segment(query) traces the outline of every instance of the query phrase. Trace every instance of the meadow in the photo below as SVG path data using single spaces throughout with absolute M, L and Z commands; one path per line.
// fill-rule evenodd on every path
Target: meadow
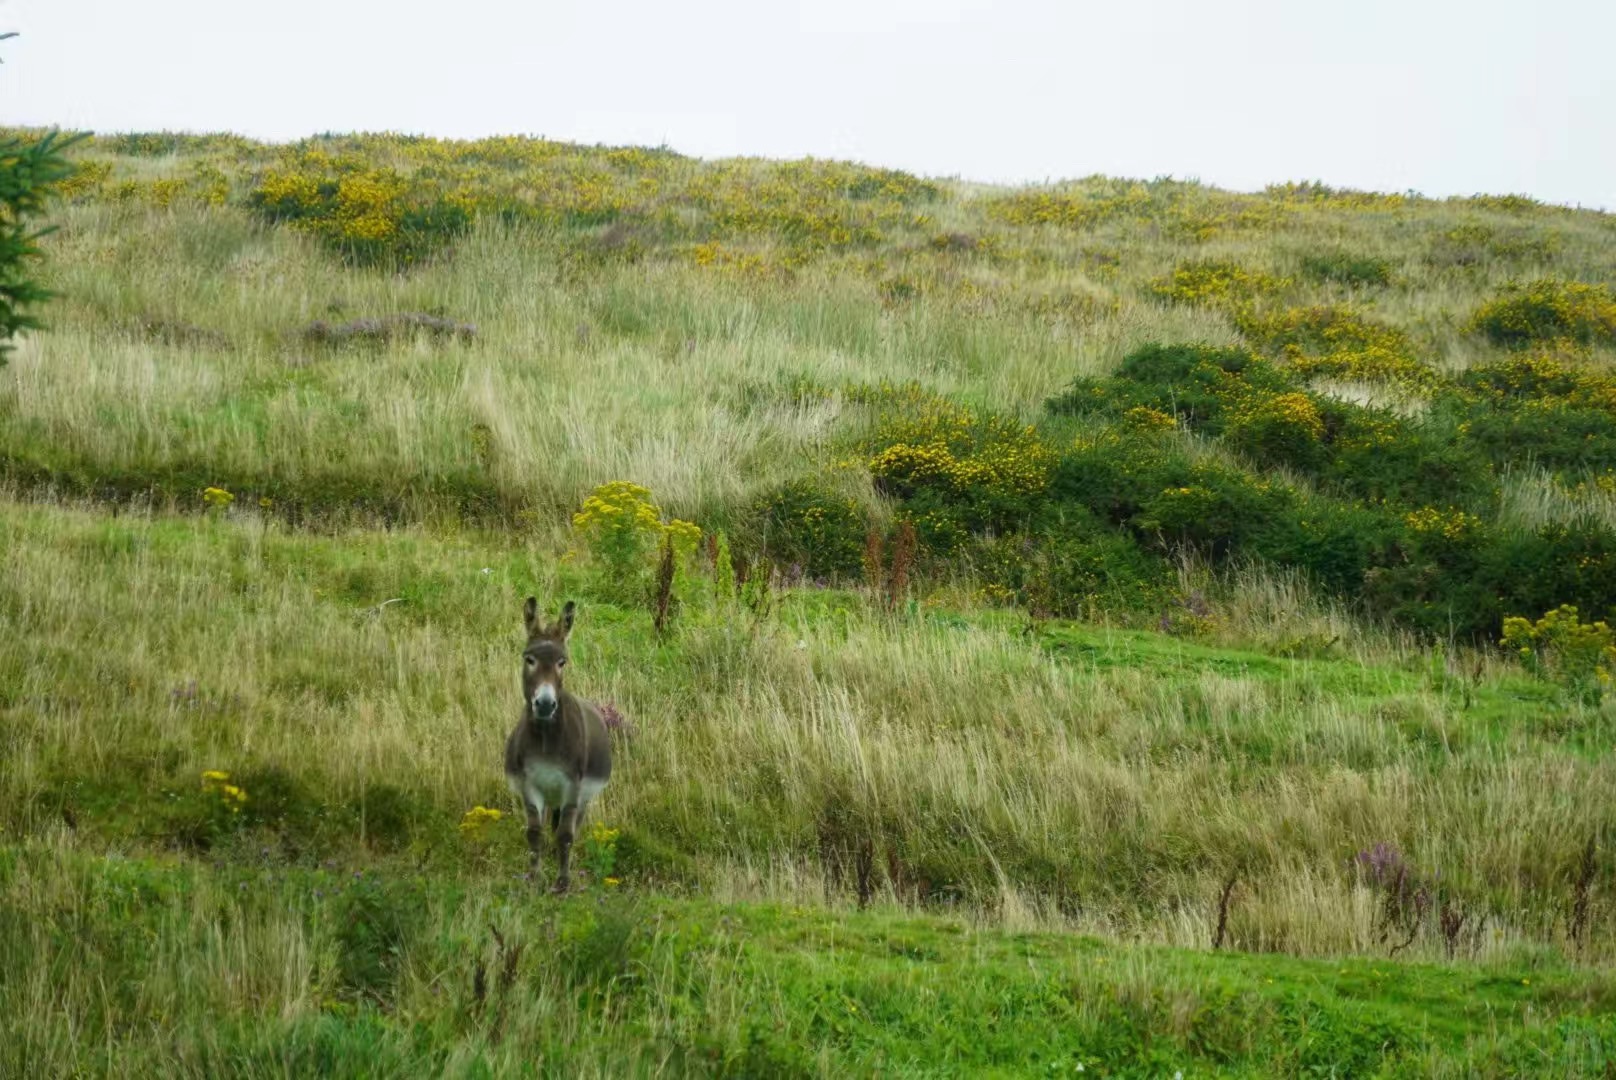
M 0 1070 L 8 1073 L 766 1075 L 1605 1075 L 1615 1061 L 1616 701 L 1616 218 L 1503 195 L 1441 200 L 1289 184 L 1246 195 L 1168 179 L 997 189 L 836 162 L 696 161 L 661 150 L 363 135 L 272 147 L 228 136 L 146 134 L 87 139 L 56 205 L 42 273 L 58 295 L 0 375 Z M 580 843 L 578 892 L 553 900 L 522 880 L 523 838 L 498 762 L 517 709 L 522 597 L 580 601 L 569 685 L 610 707 L 618 769 Z

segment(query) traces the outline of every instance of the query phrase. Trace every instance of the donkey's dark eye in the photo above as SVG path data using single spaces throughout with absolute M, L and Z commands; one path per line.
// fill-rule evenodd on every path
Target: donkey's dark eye
M 525 665 L 530 668 L 534 667 L 536 664 L 536 658 L 532 656 L 525 656 L 524 661 Z
M 557 669 L 563 668 L 567 662 L 566 658 L 561 658 L 557 660 L 556 665 Z

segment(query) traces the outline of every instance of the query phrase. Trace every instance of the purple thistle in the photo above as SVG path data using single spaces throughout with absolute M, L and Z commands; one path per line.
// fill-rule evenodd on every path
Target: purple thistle
M 604 725 L 608 731 L 630 736 L 633 732 L 633 727 L 617 707 L 610 703 L 603 703 L 598 707 Z
M 1355 857 L 1354 862 L 1371 882 L 1382 887 L 1398 883 L 1407 878 L 1408 867 L 1402 855 L 1396 848 L 1384 841 L 1376 843 L 1372 848 L 1361 850 Z

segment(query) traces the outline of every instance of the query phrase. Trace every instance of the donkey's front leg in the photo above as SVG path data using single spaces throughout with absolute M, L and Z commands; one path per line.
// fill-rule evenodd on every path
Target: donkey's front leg
M 570 885 L 570 851 L 573 843 L 579 816 L 579 808 L 575 802 L 561 807 L 557 824 L 558 873 L 554 891 L 559 894 L 567 892 Z
M 543 815 L 542 808 L 524 795 L 523 801 L 526 818 L 526 830 L 525 834 L 530 853 L 530 874 L 536 882 L 542 861 L 542 851 L 544 842 L 542 825 Z

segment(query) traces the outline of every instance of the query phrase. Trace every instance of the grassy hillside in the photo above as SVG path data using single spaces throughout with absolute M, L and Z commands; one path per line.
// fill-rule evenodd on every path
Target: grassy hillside
M 1616 824 L 1611 620 L 1616 606 L 1616 218 L 1502 197 L 1439 201 L 1290 185 L 1247 196 L 1167 180 L 996 190 L 832 162 L 699 162 L 661 151 L 365 136 L 273 148 L 230 137 L 145 135 L 83 143 L 49 240 L 50 322 L 0 372 L 0 1072 L 266 1074 L 574 1073 L 1149 1075 L 1601 1075 L 1610 1068 Z M 580 844 L 581 895 L 555 902 L 519 880 L 524 843 L 497 765 L 516 708 L 521 598 L 581 601 L 570 685 L 612 707 L 618 770 Z
M 362 511 L 396 521 L 448 517 L 529 528 L 560 520 L 602 482 L 642 483 L 668 511 L 821 576 L 856 574 L 869 521 L 913 520 L 924 561 L 966 571 L 1051 615 L 1162 606 L 1161 555 L 1174 549 L 1298 569 L 1362 611 L 1435 635 L 1495 638 L 1505 615 L 1538 616 L 1564 602 L 1603 617 L 1616 601 L 1616 296 L 1612 217 L 1498 197 L 1440 202 L 1291 185 L 1243 196 L 1176 182 L 1093 181 L 1026 191 L 979 189 L 839 163 L 699 162 L 645 150 L 591 150 L 530 140 L 329 139 L 273 148 L 222 137 L 118 136 L 89 144 L 53 242 L 56 328 L 16 361 L 0 398 L 0 472 L 22 486 L 105 496 L 153 495 L 191 508 L 210 485 L 296 518 Z M 1013 535 L 1036 559 L 983 539 Z

